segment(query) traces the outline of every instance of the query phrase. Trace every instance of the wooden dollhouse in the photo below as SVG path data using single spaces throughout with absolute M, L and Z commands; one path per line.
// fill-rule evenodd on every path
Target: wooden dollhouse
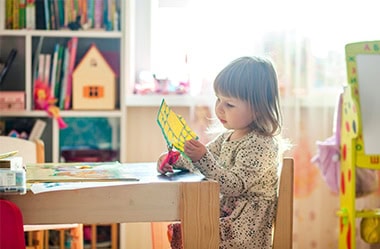
M 348 83 L 344 90 L 342 110 L 341 135 L 340 153 L 341 157 L 340 182 L 340 210 L 338 211 L 339 221 L 339 249 L 356 249 L 356 233 L 361 232 L 356 227 L 356 219 L 364 219 L 371 218 L 380 220 L 380 209 L 360 210 L 356 210 L 356 168 L 367 168 L 380 170 L 380 134 L 379 126 L 380 122 L 380 101 L 378 95 L 380 88 L 380 41 L 364 42 L 354 43 L 346 45 L 346 56 Z M 378 236 L 380 244 L 380 227 L 378 226 L 372 229 L 373 234 L 369 236 Z
M 116 83 L 116 75 L 115 73 L 95 44 L 92 44 L 75 69 L 73 73 L 73 110 L 110 110 L 115 109 Z

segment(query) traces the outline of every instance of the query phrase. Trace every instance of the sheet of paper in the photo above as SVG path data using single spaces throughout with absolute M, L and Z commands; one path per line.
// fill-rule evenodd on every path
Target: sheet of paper
M 27 183 L 32 183 L 61 182 L 99 182 L 122 181 L 137 181 L 138 179 L 136 176 L 123 172 L 122 165 L 118 162 L 90 163 L 56 163 L 34 164 L 26 164 L 27 171 Z
M 73 190 L 77 189 L 90 188 L 96 188 L 108 186 L 114 186 L 126 184 L 128 183 L 121 181 L 115 181 L 113 182 L 61 182 L 39 183 L 35 183 L 31 185 L 30 190 L 35 194 L 47 192 L 58 191 Z
M 184 149 L 184 145 L 185 141 L 192 139 L 198 139 L 198 137 L 194 131 L 188 126 L 184 118 L 174 112 L 166 103 L 164 99 L 163 99 L 157 115 L 157 121 L 160 127 L 166 141 L 168 145 L 171 145 L 179 151 L 183 153 Z

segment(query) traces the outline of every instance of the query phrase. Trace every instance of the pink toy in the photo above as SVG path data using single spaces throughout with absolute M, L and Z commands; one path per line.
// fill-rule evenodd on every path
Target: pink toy
M 38 110 L 45 110 L 49 115 L 51 117 L 55 118 L 57 121 L 60 129 L 63 129 L 67 127 L 67 125 L 62 118 L 59 113 L 59 108 L 54 104 L 58 101 L 50 94 L 51 92 L 50 87 L 46 85 L 46 84 L 39 80 L 35 80 L 34 97 L 35 109 Z

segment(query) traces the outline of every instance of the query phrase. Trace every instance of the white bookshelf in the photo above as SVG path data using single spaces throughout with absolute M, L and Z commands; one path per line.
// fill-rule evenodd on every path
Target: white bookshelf
M 49 121 L 47 128 L 44 133 L 48 133 L 43 137 L 46 147 L 46 159 L 57 163 L 60 159 L 60 144 L 59 137 L 61 132 L 57 123 L 48 116 L 47 112 L 40 110 L 34 110 L 33 105 L 33 64 L 37 41 L 40 37 L 44 37 L 42 51 L 46 45 L 46 50 L 56 41 L 63 41 L 74 37 L 78 37 L 78 46 L 77 63 L 80 58 L 78 58 L 88 44 L 94 43 L 100 46 L 100 51 L 103 48 L 109 48 L 118 53 L 120 57 L 118 86 L 115 110 L 90 110 L 86 111 L 68 110 L 61 110 L 60 115 L 64 118 L 104 118 L 109 119 L 112 127 L 117 119 L 117 130 L 113 132 L 110 136 L 119 140 L 111 144 L 117 144 L 119 153 L 119 161 L 124 162 L 127 160 L 124 152 L 126 147 L 126 134 L 123 128 L 126 124 L 125 91 L 127 84 L 131 84 L 133 50 L 130 46 L 134 43 L 129 40 L 133 37 L 129 32 L 133 31 L 132 25 L 134 17 L 133 0 L 120 0 L 120 21 L 121 31 L 89 30 L 80 30 L 76 31 L 66 30 L 14 30 L 4 29 L 5 21 L 1 22 L 0 33 L 0 58 L 5 59 L 10 49 L 16 48 L 18 52 L 11 69 L 8 74 L 4 83 L 0 88 L 0 91 L 8 91 L 12 90 L 25 92 L 25 110 L 19 111 L 0 111 L 0 120 L 6 120 L 12 118 L 16 118 L 35 119 L 40 118 Z M 1 1 L 1 10 L 5 5 L 5 1 Z M 85 44 L 81 48 L 81 43 Z

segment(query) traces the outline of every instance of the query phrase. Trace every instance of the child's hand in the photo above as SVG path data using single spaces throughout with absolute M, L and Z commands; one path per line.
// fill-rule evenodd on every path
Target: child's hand
M 186 141 L 184 147 L 184 153 L 194 162 L 198 161 L 205 155 L 207 151 L 206 146 L 201 143 L 200 141 L 193 139 Z
M 157 171 L 162 174 L 166 174 L 168 172 L 172 173 L 173 171 L 173 166 L 169 164 L 170 163 L 166 160 L 168 153 L 161 154 L 157 162 Z

